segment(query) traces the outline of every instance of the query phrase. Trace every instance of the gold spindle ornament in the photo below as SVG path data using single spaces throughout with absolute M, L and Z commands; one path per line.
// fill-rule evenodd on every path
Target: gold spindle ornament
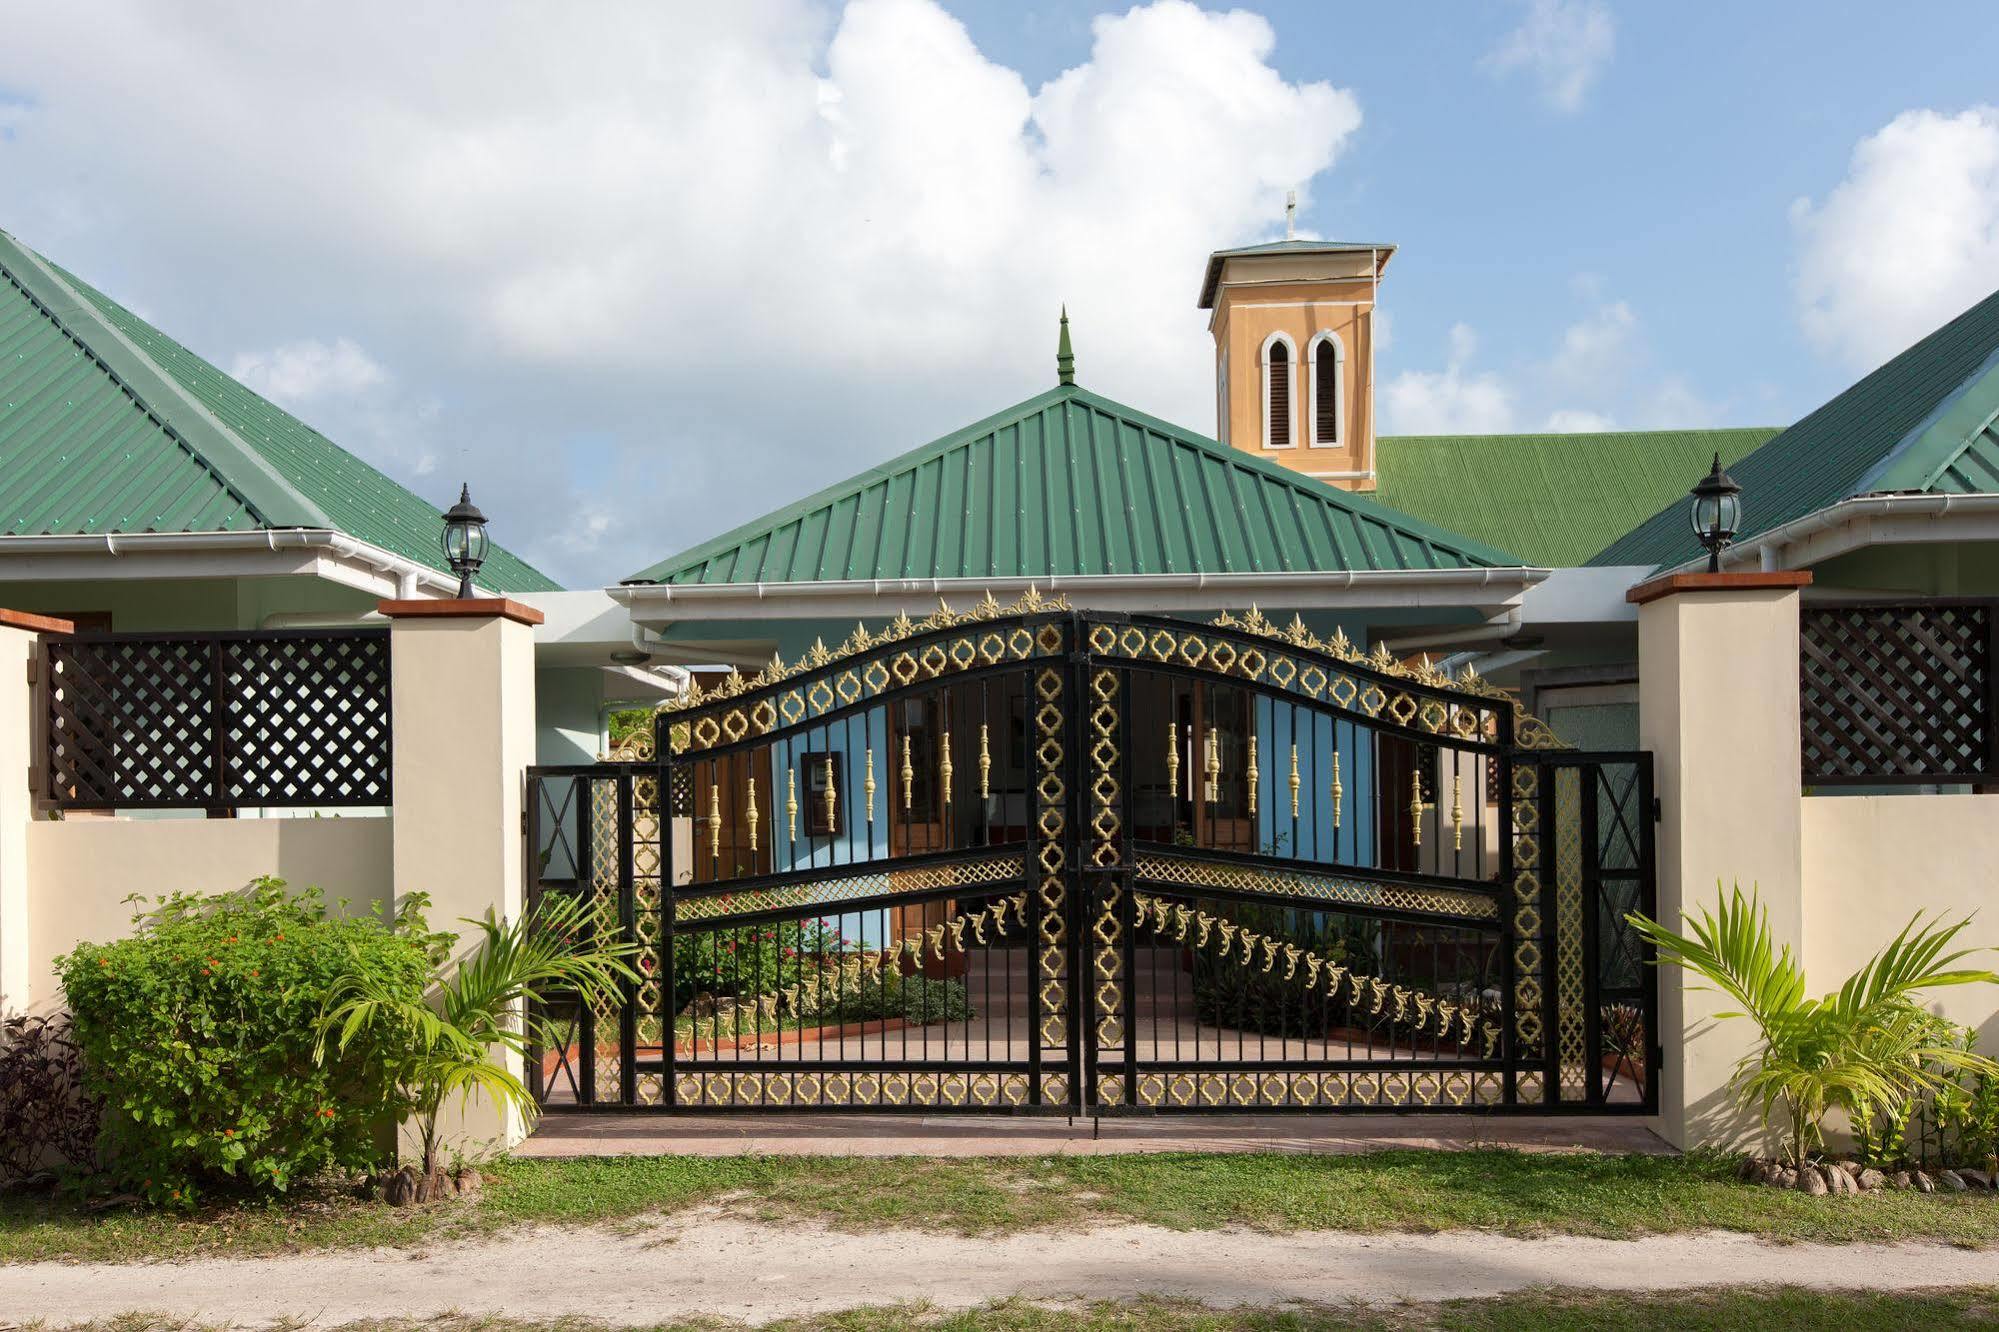
M 902 762 L 901 773 L 905 810 L 909 812 L 913 807 L 913 780 L 914 776 L 911 749 L 911 737 L 906 734 L 902 737 Z
M 1412 845 L 1420 846 L 1422 841 L 1422 818 L 1425 807 L 1422 797 L 1420 772 L 1412 772 L 1411 783 L 1411 796 L 1409 810 L 1412 820 Z
M 1301 786 L 1298 747 L 1294 742 L 1290 748 L 1290 769 L 1288 781 L 1291 807 L 1291 815 L 1295 820 L 1299 815 L 1299 802 Z
M 1462 797 L 1462 775 L 1454 772 L 1453 781 L 1451 817 L 1453 826 L 1454 851 L 1462 851 L 1463 816 Z
M 753 775 L 747 782 L 745 817 L 748 833 L 748 845 L 751 852 L 759 850 L 758 832 L 759 814 L 756 797 L 756 785 Z
M 1342 816 L 1343 786 L 1341 776 L 1340 753 L 1336 747 L 1332 755 L 1332 780 L 1330 792 L 1332 805 L 1332 820 L 1335 830 L 1341 826 Z
M 837 792 L 835 763 L 830 753 L 825 762 L 825 775 L 826 789 L 825 800 L 829 835 L 837 826 Z
M 990 786 L 989 779 L 991 764 L 989 748 L 989 729 L 987 724 L 982 723 L 980 729 L 979 776 L 981 800 L 990 796 Z
M 721 838 L 721 819 L 719 789 L 719 782 L 711 782 L 709 807 L 711 858 L 718 858 Z
M 1219 783 L 1222 769 L 1220 756 L 1218 728 L 1211 726 L 1208 730 L 1206 764 L 1206 787 L 1205 798 L 1210 804 L 1219 801 Z
M 875 806 L 877 787 L 874 766 L 874 753 L 871 745 L 866 748 L 865 757 L 864 791 L 867 823 L 871 826 L 875 818 Z
M 1260 766 L 1258 752 L 1258 738 L 1252 734 L 1248 739 L 1248 759 L 1246 775 L 1247 785 L 1248 811 L 1253 817 L 1258 811 L 1258 796 L 1260 780 Z
M 787 766 L 786 772 L 787 780 L 787 791 L 785 804 L 788 822 L 789 840 L 795 843 L 798 835 L 797 828 L 798 804 L 796 786 L 796 773 L 794 768 Z
M 939 770 L 942 802 L 946 805 L 952 804 L 952 795 L 954 768 L 951 757 L 951 740 L 950 733 L 947 729 L 941 735 L 940 764 Z
M 1167 730 L 1166 763 L 1169 776 L 1169 792 L 1171 797 L 1177 801 L 1179 794 L 1179 785 L 1178 781 L 1180 768 L 1179 739 L 1177 722 L 1169 722 Z

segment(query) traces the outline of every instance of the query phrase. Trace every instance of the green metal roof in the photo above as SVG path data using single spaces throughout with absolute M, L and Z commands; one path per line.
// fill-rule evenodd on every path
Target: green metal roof
M 0 231 L 0 534 L 190 532 L 329 527 L 446 573 L 439 542 L 443 519 L 435 507 L 159 332 L 121 306 Z M 478 578 L 481 586 L 502 592 L 557 589 L 559 585 L 496 544 Z
M 1777 433 L 1775 427 L 1662 431 L 1472 436 L 1389 436 L 1377 440 L 1378 499 L 1431 523 L 1519 554 L 1535 566 L 1574 567 L 1664 505 L 1677 501 L 1708 468 L 1716 452 L 1728 466 Z
M 1292 239 L 1216 251 L 1210 254 L 1204 276 L 1197 308 L 1207 309 L 1212 307 L 1224 264 L 1228 259 L 1270 256 L 1357 253 L 1371 253 L 1378 256 L 1375 270 L 1378 275 L 1397 248 L 1394 244 Z
M 1058 387 L 654 565 L 629 582 L 733 583 L 922 577 L 969 578 L 1101 574 L 1216 573 L 1518 567 L 1523 561 L 1494 548 L 1279 467 L 1068 384 Z
M 1886 492 L 1999 492 L 1999 293 L 1994 293 L 1924 338 L 1740 460 L 1728 470 L 1743 487 L 1744 526 L 1739 541 L 1856 495 Z M 1699 555 L 1682 495 L 1595 555 L 1591 564 L 1673 566 Z

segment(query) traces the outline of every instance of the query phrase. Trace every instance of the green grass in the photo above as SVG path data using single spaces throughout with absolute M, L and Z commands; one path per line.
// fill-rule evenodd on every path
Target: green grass
M 1175 1301 L 1145 1299 L 1050 1308 L 1012 1299 L 965 1312 L 942 1313 L 924 1306 L 876 1307 L 758 1325 L 762 1332 L 1090 1332 L 1508 1332 L 1710 1332 L 1755 1328 L 1762 1332 L 1811 1332 L 1833 1326 L 1869 1332 L 1990 1328 L 1999 1316 L 1999 1291 L 1975 1289 L 1872 1295 L 1789 1289 L 1657 1295 L 1550 1292 L 1382 1310 L 1349 1307 L 1213 1310 Z M 581 1318 L 542 1323 L 500 1318 L 452 1317 L 439 1320 L 367 1321 L 330 1328 L 315 1324 L 315 1332 L 597 1332 L 604 1326 Z M 78 1332 L 212 1332 L 205 1325 L 173 1319 L 133 1315 L 76 1327 Z M 716 1332 L 749 1326 L 721 1319 L 655 1324 L 650 1332 Z
M 1719 1228 L 1775 1239 L 1831 1242 L 1929 1240 L 1978 1247 L 1999 1242 L 1999 1197 L 1893 1192 L 1823 1200 L 1737 1183 L 1730 1162 L 1715 1157 L 1551 1156 L 1489 1150 L 1460 1152 L 1400 1151 L 1362 1155 L 1206 1154 L 939 1160 L 777 1157 L 512 1159 L 488 1167 L 486 1196 L 405 1211 L 326 1194 L 277 1207 L 218 1207 L 185 1217 L 131 1209 L 89 1214 L 67 1202 L 10 1198 L 0 1202 L 0 1262 L 131 1259 L 378 1245 L 408 1246 L 532 1224 L 573 1225 L 615 1223 L 710 1203 L 761 1221 L 815 1220 L 846 1231 L 904 1227 L 977 1235 L 1124 1221 L 1191 1230 L 1241 1225 L 1273 1231 L 1316 1229 L 1368 1232 L 1476 1229 L 1525 1236 L 1559 1233 L 1614 1237 Z

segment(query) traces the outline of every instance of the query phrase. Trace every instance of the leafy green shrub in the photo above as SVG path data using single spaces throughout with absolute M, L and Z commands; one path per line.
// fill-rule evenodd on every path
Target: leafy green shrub
M 845 944 L 836 927 L 825 920 L 801 922 L 777 922 L 740 927 L 683 931 L 675 937 L 673 963 L 676 1013 L 701 995 L 746 997 L 769 994 L 794 986 L 811 975 L 818 957 L 836 958 Z
M 1852 1124 L 1860 1159 L 1877 1166 L 1972 1167 L 1991 1170 L 1999 1160 L 1999 1079 L 1984 1070 L 1937 1066 L 1931 1070 L 1935 1080 L 1924 1090 L 1906 1099 L 1898 1108 L 1872 1108 Z M 1974 1051 L 1975 1034 L 1952 1023 L 1957 1048 L 1967 1053 Z
M 401 1030 L 370 1032 L 322 1063 L 314 1058 L 322 1008 L 337 980 L 359 971 L 390 992 L 418 1001 L 450 936 L 430 935 L 421 922 L 422 896 L 413 894 L 398 917 L 332 915 L 317 888 L 294 894 L 280 880 L 265 877 L 241 893 L 172 896 L 135 915 L 135 935 L 111 944 L 82 944 L 58 962 L 91 1092 L 104 1099 L 104 1156 L 113 1183 L 154 1203 L 186 1207 L 208 1192 L 271 1194 L 331 1168 L 368 1169 L 380 1164 L 408 1098 L 389 1072 L 403 1060 Z
M 955 979 L 904 973 L 895 962 L 877 971 L 870 968 L 858 977 L 844 973 L 830 952 L 816 978 L 810 975 L 792 991 L 767 993 L 763 1001 L 726 1002 L 714 1010 L 680 1015 L 675 1022 L 675 1038 L 679 1042 L 720 1040 L 898 1018 L 915 1027 L 942 1022 L 964 1022 L 975 1015 L 965 983 Z
M 1760 1045 L 1739 1062 L 1731 1084 L 1741 1107 L 1758 1109 L 1766 1129 L 1780 1109 L 1788 1122 L 1784 1145 L 1787 1160 L 1801 1164 L 1824 1144 L 1823 1123 L 1830 1110 L 1841 1109 L 1860 1133 L 1883 1121 L 1896 1137 L 1908 1123 L 1912 1103 L 1960 1076 L 1999 1076 L 1999 1064 L 1970 1050 L 1960 1027 L 1924 1009 L 1917 996 L 1925 989 L 1949 985 L 1999 983 L 1999 973 L 1959 964 L 1985 949 L 1952 949 L 1970 919 L 1925 921 L 1920 913 L 1837 991 L 1818 998 L 1807 997 L 1804 971 L 1787 946 L 1777 947 L 1764 909 L 1753 891 L 1746 898 L 1738 886 L 1714 908 L 1683 916 L 1685 937 L 1636 912 L 1626 918 L 1658 951 L 1659 964 L 1683 967 L 1739 1006 L 1717 1018 L 1746 1017 L 1759 1028 Z

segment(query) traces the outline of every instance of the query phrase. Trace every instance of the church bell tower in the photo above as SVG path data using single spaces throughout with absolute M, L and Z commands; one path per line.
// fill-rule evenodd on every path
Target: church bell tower
M 1211 313 L 1216 358 L 1217 436 L 1224 443 L 1348 490 L 1375 490 L 1374 313 L 1382 272 L 1396 247 L 1386 244 L 1289 239 L 1279 242 L 1214 252 L 1209 259 L 1198 305 Z

